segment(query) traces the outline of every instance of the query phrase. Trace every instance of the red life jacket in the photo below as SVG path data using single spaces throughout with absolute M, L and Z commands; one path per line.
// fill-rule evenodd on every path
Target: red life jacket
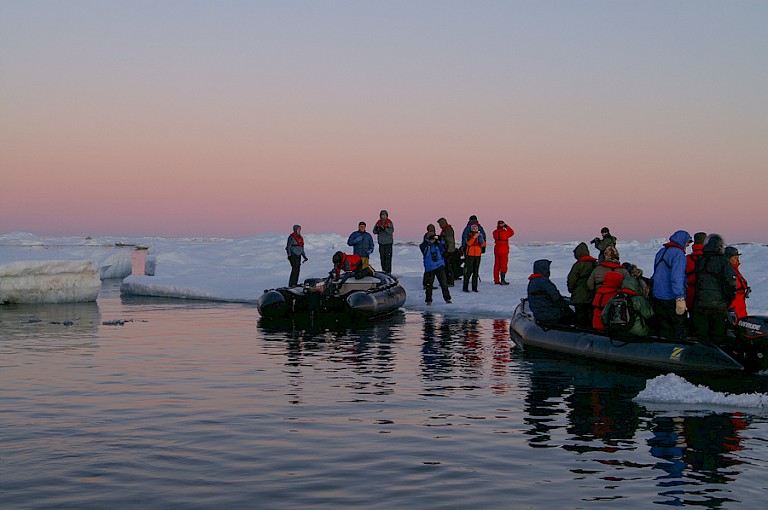
M 295 240 L 299 246 L 303 247 L 304 245 L 304 241 L 303 236 L 299 235 L 298 236 L 295 232 L 290 235 L 295 239 Z
M 746 307 L 746 292 L 748 285 L 746 279 L 741 274 L 738 267 L 738 264 L 732 264 L 736 275 L 736 294 L 734 299 L 729 308 L 733 308 L 737 318 L 742 318 L 748 315 Z
M 692 308 L 694 296 L 696 277 L 695 270 L 696 262 L 703 254 L 703 244 L 697 243 L 692 245 L 692 253 L 688 254 L 686 258 L 686 274 L 687 278 L 686 299 L 686 305 L 689 310 Z
M 593 302 L 593 314 L 592 327 L 598 330 L 606 330 L 602 322 L 601 318 L 603 310 L 608 303 L 620 290 L 624 275 L 615 271 L 610 271 L 605 274 L 603 285 L 597 290 Z
M 338 264 L 333 267 L 337 277 L 340 277 L 341 271 L 348 272 L 352 272 L 357 271 L 361 268 L 362 264 L 362 260 L 361 256 L 357 255 L 348 255 L 342 253 L 342 261 Z

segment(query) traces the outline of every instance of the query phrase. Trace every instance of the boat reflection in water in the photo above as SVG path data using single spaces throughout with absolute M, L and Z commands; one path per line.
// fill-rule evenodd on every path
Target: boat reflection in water
M 599 363 L 595 366 L 579 361 L 575 362 L 528 355 L 530 385 L 525 402 L 528 442 L 531 448 L 559 448 L 584 457 L 585 467 L 578 473 L 586 478 L 596 477 L 605 482 L 606 489 L 648 478 L 648 470 L 661 472 L 654 476 L 662 500 L 656 503 L 675 505 L 698 504 L 720 506 L 719 502 L 740 500 L 724 487 L 721 494 L 710 489 L 702 493 L 701 484 L 724 484 L 740 474 L 738 466 L 744 463 L 738 454 L 741 449 L 742 433 L 748 427 L 750 418 L 742 413 L 666 411 L 649 409 L 632 400 L 645 386 L 645 376 L 610 369 Z M 638 462 L 636 450 L 643 441 L 648 445 L 649 463 Z

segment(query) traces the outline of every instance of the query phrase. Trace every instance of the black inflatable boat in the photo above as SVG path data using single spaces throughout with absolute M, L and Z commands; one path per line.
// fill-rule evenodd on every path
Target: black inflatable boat
M 261 318 L 286 320 L 296 316 L 337 316 L 341 319 L 356 320 L 383 317 L 396 311 L 405 303 L 406 292 L 397 279 L 382 273 L 377 273 L 383 276 L 382 280 L 369 276 L 357 279 L 351 277 L 341 284 L 330 278 L 310 278 L 305 280 L 303 284 L 293 287 L 284 287 L 266 290 L 256 303 Z
M 541 349 L 570 356 L 576 356 L 624 365 L 633 365 L 660 370 L 678 371 L 713 372 L 745 371 L 756 372 L 768 369 L 768 321 L 763 317 L 747 317 L 738 321 L 732 329 L 730 347 L 721 348 L 711 343 L 694 339 L 675 340 L 658 337 L 630 337 L 616 338 L 595 330 L 570 326 L 553 326 L 536 323 L 527 305 L 527 299 L 523 299 L 514 310 L 510 326 L 510 336 L 520 347 Z

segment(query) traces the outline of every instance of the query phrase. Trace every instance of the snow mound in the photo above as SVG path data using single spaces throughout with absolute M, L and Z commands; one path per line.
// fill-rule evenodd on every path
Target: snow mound
M 731 407 L 738 407 L 761 408 L 768 407 L 768 395 L 763 393 L 735 394 L 717 392 L 705 386 L 692 384 L 684 378 L 674 374 L 667 374 L 658 376 L 646 382 L 646 387 L 633 399 L 638 402 L 688 404 L 702 404 Z
M 36 260 L 34 261 L 21 261 L 0 265 L 0 303 L 66 303 L 95 301 L 101 285 L 100 271 L 92 260 Z

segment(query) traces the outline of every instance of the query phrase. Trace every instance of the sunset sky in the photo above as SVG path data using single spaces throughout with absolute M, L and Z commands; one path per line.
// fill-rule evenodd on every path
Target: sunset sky
M 288 232 L 298 222 L 305 232 L 352 232 L 361 218 L 371 225 L 384 207 L 396 224 L 395 239 L 416 239 L 442 215 L 459 228 L 475 213 L 486 228 L 503 218 L 517 230 L 517 240 L 591 240 L 605 224 L 622 240 L 666 237 L 675 230 L 720 232 L 729 241 L 768 241 L 768 28 L 768 1 L 668 1 L 332 1 L 81 1 L 0 0 L 0 232 L 24 231 L 38 234 L 242 237 L 267 232 Z

